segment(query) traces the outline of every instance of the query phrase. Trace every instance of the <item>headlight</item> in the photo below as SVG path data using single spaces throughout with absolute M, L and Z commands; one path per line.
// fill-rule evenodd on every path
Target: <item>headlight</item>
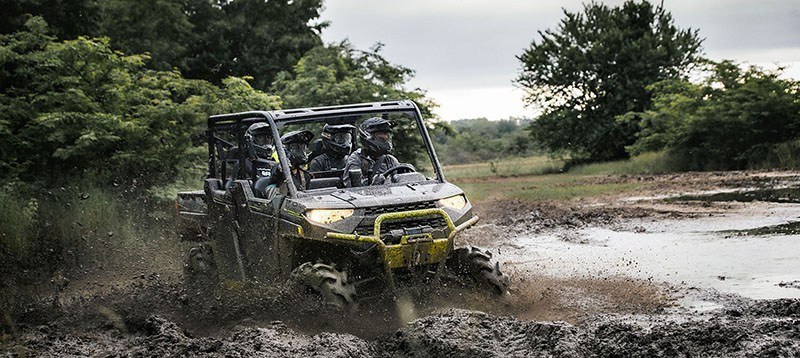
M 314 209 L 306 211 L 305 216 L 308 220 L 316 223 L 323 224 L 329 224 L 344 219 L 353 215 L 354 211 L 353 209 Z
M 442 199 L 439 200 L 439 203 L 443 206 L 454 209 L 459 210 L 465 207 L 467 202 L 465 196 L 460 194 L 458 195 Z

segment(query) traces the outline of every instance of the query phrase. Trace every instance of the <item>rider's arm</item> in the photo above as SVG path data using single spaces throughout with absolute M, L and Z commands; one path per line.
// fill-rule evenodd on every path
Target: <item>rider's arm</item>
M 345 166 L 343 170 L 342 177 L 342 182 L 344 187 L 360 186 L 360 183 L 351 183 L 349 172 L 352 169 L 361 169 L 361 163 L 360 155 L 356 152 L 352 152 L 347 158 Z

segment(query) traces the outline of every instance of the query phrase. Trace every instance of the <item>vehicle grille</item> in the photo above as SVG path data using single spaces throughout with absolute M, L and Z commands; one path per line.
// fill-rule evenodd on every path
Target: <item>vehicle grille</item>
M 436 201 L 422 201 L 424 202 L 419 202 L 404 204 L 385 206 L 372 207 L 367 209 L 365 213 L 366 216 L 375 216 L 386 213 L 406 211 L 415 210 L 435 208 L 436 206 Z
M 411 228 L 423 226 L 430 226 L 435 231 L 446 231 L 448 227 L 444 218 L 438 214 L 433 216 L 396 220 L 389 220 L 382 222 L 381 227 L 382 236 L 390 233 L 389 231 L 406 228 Z M 374 231 L 374 219 L 365 219 L 364 222 L 355 229 L 355 233 L 359 235 L 372 235 Z

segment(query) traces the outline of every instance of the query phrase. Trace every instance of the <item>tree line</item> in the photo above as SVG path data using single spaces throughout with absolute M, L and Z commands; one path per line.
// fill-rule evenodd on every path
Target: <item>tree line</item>
M 595 2 L 586 3 L 580 12 L 566 11 L 557 28 L 540 31 L 529 47 L 518 57 L 523 69 L 514 81 L 527 92 L 526 103 L 544 112 L 529 127 L 534 144 L 541 149 L 568 157 L 575 163 L 624 159 L 647 150 L 664 150 L 674 157 L 677 170 L 739 169 L 764 166 L 800 167 L 800 162 L 792 152 L 800 139 L 800 98 L 798 81 L 781 78 L 781 71 L 769 71 L 753 66 L 746 68 L 731 61 L 715 62 L 704 58 L 698 29 L 677 27 L 670 13 L 661 5 L 656 6 L 647 1 L 628 0 L 620 6 L 614 7 Z M 693 82 L 690 75 L 702 80 Z

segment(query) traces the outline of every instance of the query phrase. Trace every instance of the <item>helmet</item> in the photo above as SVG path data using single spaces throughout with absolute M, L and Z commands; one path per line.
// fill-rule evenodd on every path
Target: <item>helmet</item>
M 394 149 L 391 141 L 392 123 L 385 119 L 378 117 L 373 117 L 365 120 L 360 125 L 358 133 L 359 133 L 360 141 L 367 154 L 371 156 L 377 156 L 390 153 Z
M 264 159 L 270 158 L 274 149 L 274 145 L 271 131 L 269 125 L 263 122 L 257 123 L 250 125 L 245 133 L 245 139 L 249 156 L 253 159 L 259 158 Z
M 325 152 L 334 157 L 340 158 L 351 153 L 352 146 L 352 133 L 355 129 L 355 127 L 349 124 L 335 125 L 326 124 L 321 134 L 323 148 Z
M 283 145 L 291 165 L 295 167 L 298 167 L 304 164 L 308 161 L 308 145 L 314 135 L 311 131 L 305 130 L 293 131 L 286 134 L 281 137 L 281 142 Z

